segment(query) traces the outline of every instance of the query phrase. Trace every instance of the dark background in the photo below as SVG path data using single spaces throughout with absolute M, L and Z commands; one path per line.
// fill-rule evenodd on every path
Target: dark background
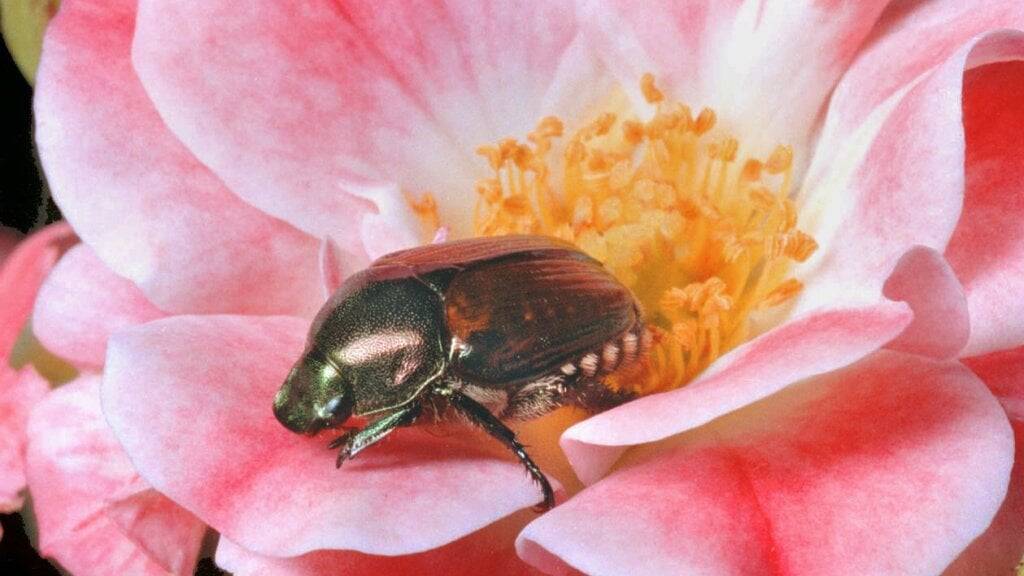
M 0 225 L 26 233 L 61 218 L 59 211 L 47 194 L 32 142 L 32 111 L 31 104 L 32 90 L 14 63 L 4 44 L 0 59 L 0 112 L 2 119 L 0 126 L 0 219 Z M 2 514 L 0 518 L 3 534 L 0 544 L 0 574 L 7 576 L 56 576 L 60 574 L 51 564 L 39 557 L 26 534 L 23 520 L 20 514 Z M 211 560 L 203 559 L 197 568 L 196 575 L 211 576 L 225 573 L 214 566 Z

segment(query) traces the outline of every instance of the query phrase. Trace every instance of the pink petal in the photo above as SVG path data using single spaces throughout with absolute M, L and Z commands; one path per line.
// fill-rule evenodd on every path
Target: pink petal
M 870 123 L 870 116 L 889 99 L 916 82 L 925 74 L 946 62 L 977 36 L 994 30 L 1024 27 L 1024 4 L 1002 0 L 977 0 L 967 3 L 960 0 L 933 0 L 926 2 L 894 2 L 883 15 L 868 42 L 839 83 L 831 100 L 820 144 L 822 150 L 835 150 L 844 141 L 850 140 L 865 123 Z M 960 90 L 953 90 L 947 96 L 959 98 Z
M 812 309 L 825 303 L 873 301 L 901 256 L 916 244 L 943 252 L 959 220 L 964 188 L 964 141 L 961 99 L 963 72 L 975 63 L 1004 58 L 1013 53 L 1024 55 L 1024 39 L 1013 33 L 993 33 L 964 45 L 938 67 L 878 107 L 853 136 L 833 147 L 822 146 L 805 184 L 801 221 L 819 242 L 820 248 L 802 272 L 807 288 L 802 294 L 799 309 Z
M 937 574 L 989 524 L 1005 494 L 1013 457 L 1013 434 L 1001 409 L 981 382 L 962 366 L 899 353 L 881 352 L 852 367 L 807 382 L 678 439 L 584 491 L 527 527 L 516 544 L 523 558 L 541 568 L 552 571 L 567 564 L 590 574 Z
M 0 266 L 0 361 L 0 371 L 5 369 L 14 344 L 29 318 L 38 291 L 43 281 L 63 252 L 69 248 L 76 240 L 74 233 L 66 223 L 56 223 L 26 237 Z
M 907 302 L 914 314 L 914 319 L 898 337 L 886 346 L 891 349 L 945 359 L 954 358 L 967 342 L 970 332 L 970 320 L 968 316 L 967 303 L 961 286 L 949 265 L 939 253 L 927 248 L 917 247 L 906 253 L 899 261 L 884 286 L 883 293 L 888 299 Z
M 222 537 L 217 547 L 216 560 L 219 565 L 236 576 L 334 576 L 341 573 L 347 576 L 376 576 L 385 574 L 389 576 L 440 574 L 447 576 L 475 576 L 485 574 L 508 576 L 540 575 L 540 573 L 517 557 L 513 544 L 516 535 L 526 521 L 522 513 L 440 547 L 419 553 L 392 557 L 369 555 L 351 551 L 331 550 L 314 551 L 298 557 L 276 558 L 255 554 Z
M 154 304 L 168 311 L 313 314 L 318 304 L 317 241 L 239 200 L 168 131 L 132 70 L 128 52 L 134 29 L 134 2 L 98 5 L 82 0 L 65 3 L 49 27 L 36 92 L 37 139 L 42 160 L 57 203 L 76 230 L 112 270 L 136 283 Z
M 146 88 L 174 132 L 241 197 L 318 237 L 331 236 L 346 246 L 360 239 L 359 217 L 377 212 L 407 244 L 418 239 L 417 227 L 395 182 L 408 192 L 432 191 L 439 198 L 446 223 L 466 226 L 475 178 L 486 174 L 486 164 L 473 153 L 478 146 L 509 135 L 525 135 L 544 114 L 554 112 L 566 101 L 582 114 L 591 99 L 608 96 L 588 52 L 575 41 L 574 9 L 569 2 L 474 2 L 440 3 L 311 1 L 298 10 L 286 3 L 220 0 L 194 3 L 142 1 L 133 59 Z
M 625 87 L 635 89 L 642 74 L 652 71 L 674 97 L 696 108 L 710 105 L 731 128 L 742 127 L 743 142 L 762 152 L 780 143 L 793 145 L 801 153 L 809 147 L 812 131 L 831 91 L 887 3 L 883 0 L 852 2 L 823 1 L 811 2 L 754 2 L 726 1 L 673 2 L 668 0 L 640 3 L 621 0 L 610 2 L 582 0 L 582 19 L 592 42 Z
M 983 380 L 1002 403 L 1005 409 L 1013 420 L 1024 421 L 1024 346 L 1012 349 L 1005 350 L 965 359 L 964 363 Z
M 1024 556 L 1024 347 L 992 353 L 964 360 L 968 367 L 984 381 L 1001 402 L 1010 419 L 1015 431 L 1016 447 L 1015 461 L 1007 496 L 994 520 L 987 530 L 966 549 L 943 575 L 946 576 L 972 576 L 978 574 L 1010 574 Z
M 683 388 L 641 398 L 583 421 L 564 432 L 561 443 L 580 480 L 589 484 L 603 476 L 627 446 L 657 441 L 702 425 L 725 414 L 773 394 L 797 381 L 846 366 L 876 350 L 901 332 L 911 322 L 911 313 L 904 304 L 888 302 L 867 308 L 826 311 L 795 319 L 739 347 L 720 359 L 703 375 Z
M 39 528 L 39 547 L 42 554 L 56 560 L 69 571 L 77 575 L 135 574 L 142 575 L 191 574 L 198 555 L 205 526 L 171 501 L 149 489 L 140 489 L 137 474 L 108 427 L 100 408 L 99 377 L 84 376 L 52 392 L 32 414 L 28 428 L 27 475 Z M 123 500 L 128 487 L 135 487 L 136 498 Z
M 27 366 L 18 372 L 5 365 L 0 368 L 0 512 L 7 513 L 20 509 L 23 503 L 22 491 L 26 485 L 24 455 L 27 440 L 26 431 L 29 415 L 36 404 L 42 400 L 50 389 L 48 382 L 37 373 L 33 367 Z
M 1007 495 L 994 519 L 985 532 L 967 547 L 942 575 L 945 576 L 974 576 L 984 574 L 1012 574 L 1024 556 L 1024 420 L 1019 418 L 1011 420 L 1015 434 L 1016 447 L 1015 460 Z M 1023 368 L 1017 365 L 1018 372 Z
M 418 428 L 398 431 L 383 445 L 368 450 L 339 470 L 334 469 L 334 454 L 326 449 L 327 437 L 310 438 L 290 433 L 274 419 L 271 408 L 273 396 L 303 348 L 307 323 L 299 319 L 213 316 L 207 317 L 176 316 L 124 330 L 112 338 L 108 352 L 103 398 L 108 420 L 142 474 L 152 485 L 189 509 L 228 538 L 257 553 L 272 556 L 293 556 L 319 549 L 341 548 L 388 555 L 413 553 L 440 546 L 538 501 L 539 493 L 518 463 L 482 434 L 462 427 L 443 437 Z
M 165 315 L 148 301 L 136 285 L 110 271 L 97 257 L 94 251 L 84 243 L 71 249 L 59 262 L 40 289 L 33 316 L 33 332 L 48 350 L 76 364 L 93 367 L 101 367 L 105 357 L 107 341 L 111 334 L 124 327 L 149 321 Z
M 1024 124 L 1024 102 L 1021 98 L 1021 88 L 1024 84 L 1024 61 L 987 65 L 966 74 L 964 89 L 964 121 L 967 141 L 965 202 L 963 214 L 945 253 L 966 289 L 972 325 L 971 340 L 964 354 L 973 355 L 1024 344 L 1024 302 L 1020 296 L 1024 291 L 1024 184 L 1024 143 L 1021 139 L 1021 128 Z

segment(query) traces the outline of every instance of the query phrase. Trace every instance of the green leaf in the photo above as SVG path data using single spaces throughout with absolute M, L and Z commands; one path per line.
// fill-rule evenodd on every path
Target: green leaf
M 49 21 L 56 13 L 61 0 L 0 0 L 0 25 L 5 42 L 16 63 L 30 84 L 34 82 L 36 70 L 38 66 L 44 32 Z

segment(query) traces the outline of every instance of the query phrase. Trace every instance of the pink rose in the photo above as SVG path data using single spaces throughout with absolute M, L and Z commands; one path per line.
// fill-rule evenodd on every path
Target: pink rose
M 40 515 L 41 547 L 77 573 L 189 571 L 205 524 L 220 533 L 216 561 L 236 574 L 427 573 L 749 573 L 936 574 L 1010 570 L 1024 553 L 1021 474 L 1014 468 L 1014 433 L 1021 435 L 1024 229 L 1020 215 L 1024 63 L 1024 9 L 1014 2 L 848 3 L 458 3 L 454 6 L 320 2 L 92 2 L 67 0 L 48 31 L 37 86 L 38 143 L 55 198 L 83 243 L 68 253 L 48 279 L 36 304 L 34 326 L 42 342 L 85 374 L 36 408 L 29 424 L 28 481 Z M 562 504 L 539 518 L 527 510 L 539 496 L 517 463 L 486 437 L 468 428 L 440 436 L 424 428 L 405 429 L 335 472 L 327 438 L 294 436 L 273 419 L 271 399 L 302 348 L 310 319 L 342 277 L 390 250 L 429 241 L 441 225 L 455 237 L 528 231 L 567 238 L 605 263 L 639 298 L 659 339 L 643 368 L 616 377 L 614 384 L 646 395 L 591 419 L 566 410 L 516 428 L 559 488 Z

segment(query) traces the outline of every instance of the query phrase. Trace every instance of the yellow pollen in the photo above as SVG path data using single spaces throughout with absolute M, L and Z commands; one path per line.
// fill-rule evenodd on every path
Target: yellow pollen
M 473 219 L 475 235 L 540 234 L 566 239 L 604 264 L 640 301 L 655 342 L 647 358 L 612 375 L 610 384 L 643 394 L 683 386 L 719 357 L 749 337 L 751 315 L 790 301 L 804 285 L 788 274 L 792 263 L 805 261 L 818 247 L 814 239 L 797 228 L 797 210 L 789 197 L 793 166 L 793 148 L 778 145 L 767 158 L 740 158 L 740 141 L 732 136 L 709 136 L 717 121 L 715 111 L 706 108 L 694 116 L 689 107 L 667 99 L 648 73 L 640 82 L 643 96 L 657 111 L 647 122 L 607 111 L 566 138 L 560 158 L 551 158 L 555 139 L 563 137 L 564 124 L 555 117 L 544 117 L 523 143 L 509 138 L 477 149 L 493 170 L 492 177 L 476 183 L 477 196 Z M 409 203 L 427 228 L 438 226 L 436 204 L 429 194 Z

